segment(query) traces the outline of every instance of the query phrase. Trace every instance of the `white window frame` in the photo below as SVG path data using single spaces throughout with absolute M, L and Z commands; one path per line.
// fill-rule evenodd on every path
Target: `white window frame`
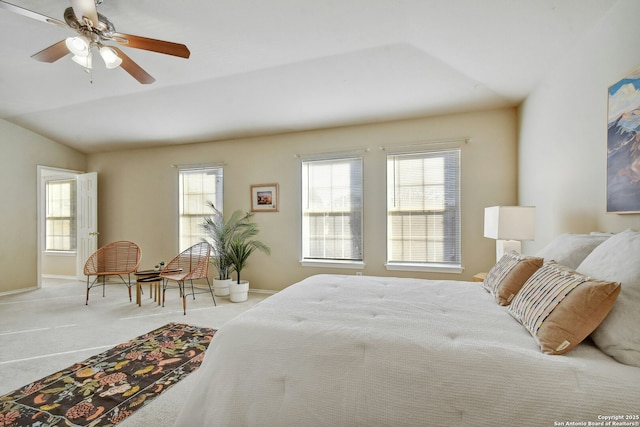
M 44 244 L 45 252 L 59 254 L 75 254 L 77 249 L 76 220 L 77 220 L 76 201 L 77 190 L 75 177 L 57 177 L 55 178 L 46 178 L 44 188 L 45 192 L 44 197 Z M 55 216 L 52 214 L 52 210 L 50 197 L 51 185 L 70 184 L 68 202 L 69 215 Z M 55 219 L 65 221 L 69 221 L 68 229 L 69 233 L 65 235 L 69 240 L 70 247 L 66 248 L 61 248 L 51 247 L 49 244 L 51 238 L 50 234 L 49 219 Z M 55 235 L 65 237 L 64 233 Z
M 301 209 L 302 219 L 301 242 L 301 258 L 300 262 L 301 266 L 336 268 L 357 269 L 364 269 L 364 257 L 364 160 L 362 156 L 341 156 L 339 157 L 306 159 L 302 161 L 301 168 L 302 180 L 302 204 Z M 359 187 L 354 190 L 360 192 L 359 198 L 360 200 L 359 213 L 356 224 L 360 223 L 360 241 L 356 245 L 359 251 L 359 257 L 319 256 L 313 256 L 310 252 L 311 243 L 309 225 L 305 217 L 311 214 L 309 199 L 309 179 L 309 167 L 326 165 L 333 166 L 350 162 L 359 162 Z M 342 211 L 338 210 L 314 211 L 315 216 L 323 215 L 338 217 L 353 211 Z M 357 193 L 349 192 L 349 207 L 354 197 L 358 197 Z M 329 191 L 340 191 L 336 182 L 336 187 Z M 353 212 L 358 214 L 357 210 Z
M 218 211 L 223 212 L 223 168 L 219 166 L 201 166 L 197 167 L 184 167 L 179 169 L 178 178 L 178 243 L 180 252 L 202 241 L 204 234 L 200 226 L 204 222 L 204 218 L 214 214 L 206 202 L 212 202 Z M 184 179 L 188 177 L 192 180 L 190 189 L 184 189 L 190 184 Z M 188 226 L 189 230 L 185 230 Z
M 461 148 L 447 148 L 445 149 L 424 150 L 411 152 L 391 153 L 387 154 L 387 261 L 385 265 L 387 270 L 450 273 L 462 273 L 461 238 L 461 210 L 460 206 L 461 194 Z M 419 209 L 398 209 L 395 203 L 395 199 L 400 194 L 393 194 L 400 191 L 396 181 L 397 171 L 392 168 L 400 166 L 396 161 L 424 159 L 434 159 L 442 158 L 444 162 L 453 161 L 456 169 L 449 172 L 444 169 L 441 188 L 436 188 L 435 197 L 440 197 L 442 201 L 442 208 L 426 207 Z M 401 215 L 403 211 L 407 215 L 419 215 L 427 221 L 429 216 L 436 217 L 444 215 L 442 227 L 447 229 L 450 234 L 448 240 L 446 234 L 442 236 L 443 242 L 440 246 L 432 239 L 430 242 L 427 235 L 421 243 L 426 247 L 433 246 L 435 252 L 445 252 L 454 258 L 448 261 L 442 258 L 446 255 L 432 257 L 440 259 L 429 260 L 428 249 L 422 260 L 408 259 L 392 259 L 393 227 L 390 217 Z M 423 180 L 422 188 L 416 190 L 420 194 L 430 193 Z M 407 240 L 420 241 L 415 239 L 415 235 Z M 408 162 L 403 166 L 408 167 Z

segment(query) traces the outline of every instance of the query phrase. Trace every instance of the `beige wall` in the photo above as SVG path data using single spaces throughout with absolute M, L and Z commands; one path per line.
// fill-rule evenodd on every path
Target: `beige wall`
M 318 273 L 335 273 L 354 274 L 354 270 L 301 267 L 299 263 L 301 218 L 300 160 L 294 155 L 367 147 L 364 170 L 365 187 L 364 250 L 366 266 L 362 274 L 408 276 L 454 279 L 468 279 L 475 273 L 487 270 L 495 261 L 495 243 L 483 237 L 483 208 L 495 204 L 512 204 L 516 202 L 517 116 L 515 108 L 492 111 L 290 134 L 161 148 L 134 150 L 88 155 L 87 165 L 89 170 L 98 172 L 99 216 L 100 245 L 119 239 L 131 240 L 140 244 L 143 251 L 142 268 L 151 268 L 161 260 L 168 260 L 177 253 L 177 171 L 171 164 L 193 164 L 224 161 L 224 207 L 227 214 L 236 209 L 250 210 L 249 188 L 251 184 L 280 183 L 280 210 L 276 213 L 256 213 L 255 218 L 261 229 L 260 239 L 273 248 L 269 257 L 259 252 L 251 258 L 244 276 L 255 289 L 279 290 L 307 276 Z M 469 136 L 472 141 L 462 147 L 462 194 L 463 274 L 432 274 L 409 272 L 387 272 L 384 266 L 386 258 L 385 229 L 385 152 L 378 148 L 382 145 L 389 146 Z
M 77 268 L 76 264 L 77 260 L 75 254 L 64 254 L 46 253 L 46 252 L 42 254 L 41 263 L 41 273 L 43 277 L 74 278 L 76 277 L 76 270 Z
M 0 268 L 4 276 L 0 282 L 0 293 L 35 287 L 37 283 L 37 165 L 78 170 L 84 170 L 86 158 L 83 154 L 0 119 L 0 145 L 2 152 L 0 159 L 0 176 L 3 183 L 3 206 L 0 210 L 0 219 L 3 225 L 0 229 Z
M 593 31 L 561 62 L 553 65 L 548 78 L 539 84 L 517 112 L 509 109 L 257 138 L 154 149 L 84 155 L 0 119 L 1 162 L 5 185 L 5 206 L 0 215 L 6 225 L 1 231 L 0 265 L 6 276 L 0 283 L 0 293 L 36 285 L 36 165 L 99 172 L 99 225 L 102 233 L 100 243 L 121 239 L 137 240 L 143 248 L 143 267 L 150 267 L 162 259 L 167 260 L 177 251 L 177 171 L 168 165 L 225 161 L 225 210 L 249 209 L 249 184 L 279 182 L 281 194 L 280 213 L 257 213 L 256 218 L 262 229 L 261 239 L 273 247 L 270 258 L 259 253 L 252 258 L 247 271 L 252 287 L 277 290 L 314 273 L 354 273 L 350 271 L 300 267 L 300 195 L 299 162 L 293 154 L 367 147 L 372 149 L 365 156 L 365 274 L 417 276 L 466 279 L 478 271 L 486 271 L 494 262 L 494 242 L 482 237 L 483 207 L 498 204 L 537 205 L 536 241 L 524 243 L 525 252 L 535 252 L 560 232 L 619 231 L 629 227 L 640 228 L 640 215 L 617 215 L 605 213 L 607 87 L 640 64 L 636 56 L 640 30 L 635 21 L 640 11 L 640 3 L 634 0 L 619 0 Z M 459 137 L 473 138 L 463 149 L 463 275 L 448 275 L 388 272 L 383 267 L 385 259 L 384 153 L 377 146 Z
M 640 28 L 637 24 L 637 18 L 640 14 L 640 2 L 633 0 L 621 0 L 613 6 L 596 28 L 560 63 L 555 65 L 549 77 L 539 84 L 520 109 L 519 204 L 537 206 L 536 240 L 524 244 L 524 252 L 535 253 L 557 235 L 564 232 L 587 232 L 595 230 L 617 232 L 629 228 L 640 228 L 640 215 L 619 215 L 606 213 L 606 150 L 607 128 L 607 88 L 640 64 L 637 53 L 639 48 Z

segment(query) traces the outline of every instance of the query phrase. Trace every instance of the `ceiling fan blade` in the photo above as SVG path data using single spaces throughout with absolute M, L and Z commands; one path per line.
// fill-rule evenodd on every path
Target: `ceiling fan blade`
M 119 48 L 111 46 L 112 49 L 116 51 L 118 55 L 122 60 L 120 67 L 122 68 L 138 81 L 142 84 L 150 84 L 155 82 L 155 78 L 150 75 L 136 63 L 123 52 Z
M 113 40 L 123 46 L 151 51 L 164 54 L 185 58 L 189 58 L 190 52 L 186 45 L 172 42 L 121 33 L 113 33 Z
M 31 57 L 39 61 L 51 63 L 56 61 L 60 59 L 70 53 L 70 52 L 66 46 L 65 39 L 53 45 L 48 47 L 33 55 Z
M 43 22 L 58 25 L 68 29 L 68 26 L 63 22 L 54 18 L 49 17 L 32 11 L 15 5 L 2 0 L 0 0 L 0 9 L 8 10 L 14 13 L 34 19 Z
M 99 25 L 99 20 L 97 11 L 96 6 L 94 0 L 71 0 L 71 4 L 76 16 L 80 22 L 83 22 L 83 18 L 86 18 L 91 21 L 91 26 L 95 28 Z

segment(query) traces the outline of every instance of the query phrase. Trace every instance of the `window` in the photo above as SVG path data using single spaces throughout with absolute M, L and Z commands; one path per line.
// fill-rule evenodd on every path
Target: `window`
M 302 208 L 303 218 L 302 231 L 303 261 L 320 261 L 359 262 L 363 261 L 362 226 L 363 207 L 362 200 L 363 179 L 362 174 L 362 157 L 323 160 L 306 160 L 302 162 Z
M 206 216 L 210 216 L 212 212 L 207 202 L 211 202 L 221 213 L 223 208 L 223 169 L 216 167 L 211 168 L 183 169 L 179 171 L 179 250 L 182 251 L 202 241 L 204 234 L 201 226 Z
M 76 183 L 75 179 L 66 179 L 62 180 L 48 180 L 45 184 L 46 199 L 45 242 L 45 247 L 46 251 L 75 251 L 77 242 L 76 237 Z
M 461 271 L 460 226 L 460 149 L 451 149 L 416 153 L 387 155 L 387 269 L 422 269 L 432 271 Z

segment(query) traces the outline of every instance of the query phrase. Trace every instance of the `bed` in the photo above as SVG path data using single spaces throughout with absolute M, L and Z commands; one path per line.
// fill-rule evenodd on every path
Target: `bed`
M 615 360 L 587 338 L 563 355 L 544 354 L 537 339 L 514 316 L 509 305 L 500 305 L 482 283 L 347 275 L 315 275 L 297 283 L 272 296 L 225 324 L 217 333 L 198 372 L 198 380 L 177 419 L 175 426 L 427 426 L 436 425 L 459 426 L 524 426 L 605 425 L 609 421 L 620 423 L 608 425 L 640 425 L 640 367 Z M 640 251 L 640 235 L 636 245 Z

